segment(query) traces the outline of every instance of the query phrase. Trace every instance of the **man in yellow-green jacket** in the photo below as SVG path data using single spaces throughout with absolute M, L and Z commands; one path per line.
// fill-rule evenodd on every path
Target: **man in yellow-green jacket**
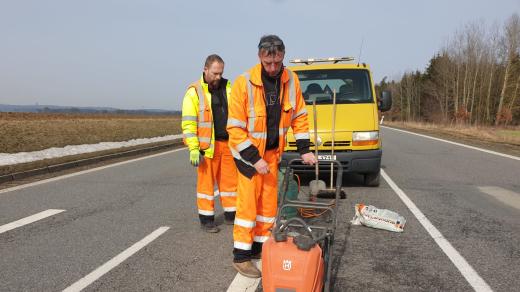
M 201 78 L 189 85 L 183 101 L 182 116 L 183 143 L 188 146 L 190 163 L 197 168 L 197 201 L 198 213 L 202 229 L 207 232 L 214 233 L 219 232 L 219 228 L 215 224 L 214 198 L 220 194 L 222 206 L 224 210 L 225 223 L 232 225 L 234 221 L 236 210 L 237 169 L 228 145 L 229 138 L 226 128 L 228 116 L 228 100 L 231 90 L 231 83 L 222 77 L 224 69 L 224 62 L 220 56 L 214 54 L 207 57 Z

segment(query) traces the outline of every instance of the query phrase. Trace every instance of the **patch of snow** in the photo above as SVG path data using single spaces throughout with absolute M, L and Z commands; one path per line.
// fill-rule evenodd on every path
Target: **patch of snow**
M 0 166 L 11 165 L 41 160 L 45 159 L 54 158 L 72 155 L 88 153 L 100 151 L 120 148 L 133 146 L 164 141 L 174 140 L 182 138 L 182 133 L 178 135 L 170 135 L 161 137 L 147 138 L 133 139 L 128 141 L 118 142 L 102 142 L 95 144 L 72 145 L 68 145 L 64 147 L 55 147 L 43 150 L 30 152 L 8 153 L 0 153 Z

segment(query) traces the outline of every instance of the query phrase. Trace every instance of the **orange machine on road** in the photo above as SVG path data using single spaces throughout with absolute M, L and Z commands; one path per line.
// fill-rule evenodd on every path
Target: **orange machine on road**
M 329 291 L 331 279 L 331 267 L 338 203 L 340 198 L 343 169 L 340 162 L 336 160 L 320 160 L 319 163 L 325 165 L 335 164 L 337 168 L 336 175 L 335 199 L 320 200 L 315 198 L 311 201 L 307 195 L 301 194 L 304 200 L 295 200 L 287 199 L 286 195 L 288 188 L 288 183 L 294 174 L 292 166 L 300 164 L 302 159 L 295 159 L 289 162 L 284 178 L 280 193 L 281 197 L 275 224 L 271 236 L 264 244 L 262 250 L 262 283 L 263 291 L 269 292 L 282 291 L 306 292 Z M 298 208 L 300 216 L 294 216 L 284 210 L 289 208 Z

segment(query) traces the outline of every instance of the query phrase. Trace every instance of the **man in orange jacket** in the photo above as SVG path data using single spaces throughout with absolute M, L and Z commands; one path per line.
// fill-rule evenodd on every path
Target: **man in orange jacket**
M 292 127 L 298 148 L 304 163 L 311 165 L 317 162 L 316 157 L 309 151 L 310 141 L 306 109 L 297 75 L 283 66 L 285 47 L 283 42 L 277 35 L 268 35 L 262 37 L 258 46 L 258 55 L 260 63 L 238 77 L 232 87 L 227 126 L 231 151 L 238 169 L 237 208 L 233 233 L 234 243 L 234 256 L 233 265 L 238 272 L 247 277 L 256 278 L 261 277 L 261 272 L 252 264 L 251 259 L 260 257 L 262 245 L 268 238 L 275 219 L 277 207 L 277 186 L 278 164 L 284 149 L 288 128 Z
M 226 224 L 233 224 L 235 216 L 235 209 L 237 178 L 237 171 L 228 144 L 228 134 L 226 130 L 228 107 L 228 97 L 231 91 L 231 83 L 222 77 L 224 69 L 224 62 L 220 56 L 214 54 L 207 57 L 204 67 L 204 71 L 200 79 L 192 83 L 188 88 L 183 101 L 182 118 L 182 126 L 185 144 L 188 145 L 190 162 L 193 166 L 198 167 L 197 176 L 197 207 L 202 230 L 212 233 L 220 232 L 215 223 L 214 200 L 216 195 L 220 194 Z

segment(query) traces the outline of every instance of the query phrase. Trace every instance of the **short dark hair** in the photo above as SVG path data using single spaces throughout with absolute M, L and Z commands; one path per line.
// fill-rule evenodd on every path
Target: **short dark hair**
M 224 62 L 222 58 L 219 55 L 215 54 L 210 54 L 206 59 L 204 67 L 207 68 L 209 68 L 214 62 L 218 62 L 219 63 L 224 64 Z
M 258 45 L 258 51 L 259 53 L 263 51 L 267 52 L 267 55 L 273 55 L 279 52 L 285 53 L 285 46 L 281 38 L 276 35 L 266 35 L 262 36 Z

